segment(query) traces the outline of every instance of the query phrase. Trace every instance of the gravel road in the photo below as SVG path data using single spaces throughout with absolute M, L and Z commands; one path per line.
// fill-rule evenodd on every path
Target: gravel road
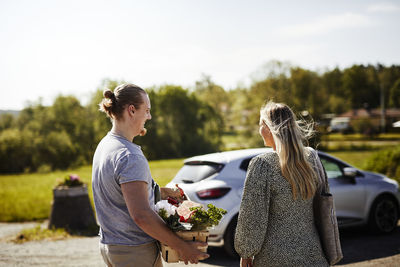
M 22 229 L 35 227 L 38 223 L 0 223 L 0 266 L 64 266 L 68 267 L 77 266 L 104 266 L 98 248 L 98 237 L 75 237 L 64 240 L 54 241 L 48 241 L 28 242 L 21 244 L 16 244 L 10 241 L 11 238 L 16 236 Z M 344 259 L 340 262 L 338 266 L 354 267 L 368 266 L 381 266 L 400 267 L 400 223 L 396 230 L 389 235 L 377 235 L 371 234 L 363 229 L 353 229 L 341 231 L 341 239 L 344 255 Z M 209 267 L 225 266 L 234 267 L 239 267 L 239 261 L 228 257 L 222 247 L 214 246 L 210 246 L 208 251 L 211 257 L 199 264 L 190 264 L 186 266 Z M 169 264 L 165 263 L 164 267 L 170 267 L 185 266 L 184 263 L 173 263 Z

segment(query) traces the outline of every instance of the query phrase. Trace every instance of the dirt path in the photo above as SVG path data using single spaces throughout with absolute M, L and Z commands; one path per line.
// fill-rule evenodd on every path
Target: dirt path
M 15 236 L 24 228 L 36 227 L 37 223 L 0 223 L 0 266 L 72 266 L 83 266 L 87 267 L 96 266 L 104 266 L 98 250 L 98 237 L 70 238 L 65 240 L 53 241 L 29 242 L 22 244 L 16 244 L 9 241 L 11 237 Z M 400 225 L 391 235 L 373 235 L 364 230 L 347 230 L 341 232 L 341 238 L 343 250 L 345 256 L 338 266 L 355 267 L 383 266 L 400 267 Z M 210 246 L 208 252 L 212 257 L 197 265 L 191 264 L 186 266 L 208 267 L 226 266 L 233 267 L 239 267 L 239 261 L 228 257 L 222 247 Z M 165 267 L 170 267 L 185 266 L 182 262 L 173 264 L 165 264 Z

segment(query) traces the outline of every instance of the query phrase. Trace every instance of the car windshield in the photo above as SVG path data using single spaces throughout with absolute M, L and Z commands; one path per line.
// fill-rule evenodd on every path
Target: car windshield
M 193 162 L 188 162 L 184 164 L 184 165 L 178 172 L 173 180 L 174 182 L 179 183 L 194 183 L 209 177 L 217 173 L 222 169 L 224 165 L 219 163 L 199 161 Z

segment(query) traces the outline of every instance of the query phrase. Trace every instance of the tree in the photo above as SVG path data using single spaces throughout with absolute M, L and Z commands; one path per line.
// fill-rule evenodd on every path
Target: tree
M 52 131 L 53 127 L 53 123 L 49 114 L 49 107 L 44 106 L 40 101 L 37 103 L 33 103 L 28 106 L 21 111 L 18 117 L 17 122 L 17 127 L 21 130 L 27 130 L 31 131 L 36 135 L 45 135 Z
M 373 66 L 365 67 L 362 65 L 355 65 L 343 71 L 343 81 L 344 97 L 348 98 L 351 104 L 351 108 L 355 109 L 365 107 L 366 103 L 369 108 L 374 108 L 379 106 L 380 93 L 376 75 Z
M 194 92 L 196 96 L 202 101 L 209 105 L 217 112 L 221 115 L 223 119 L 224 125 L 226 125 L 228 119 L 231 113 L 230 109 L 231 105 L 230 99 L 228 93 L 220 86 L 216 84 L 212 81 L 210 76 L 203 74 L 201 80 L 196 81 L 195 91 Z
M 378 64 L 377 69 L 377 73 L 379 80 L 379 86 L 382 91 L 383 89 L 385 104 L 386 107 L 399 107 L 399 104 L 395 105 L 396 101 L 396 100 L 392 98 L 396 98 L 396 89 L 392 87 L 394 87 L 398 79 L 400 79 L 400 66 L 395 66 L 393 65 L 389 67 L 386 67 L 382 65 Z M 391 91 L 394 90 L 394 92 Z
M 297 67 L 291 69 L 291 74 L 290 78 L 291 84 L 291 91 L 294 104 L 293 107 L 295 110 L 300 111 L 306 110 L 310 112 L 313 117 L 317 117 L 321 112 L 321 107 L 320 102 L 326 102 L 327 98 L 324 101 L 325 95 L 321 94 L 321 83 L 319 78 L 317 74 L 313 72 Z
M 152 105 L 152 119 L 145 124 L 148 129 L 148 134 L 143 137 L 137 137 L 135 141 L 142 146 L 144 151 L 149 159 L 180 157 L 215 151 L 219 148 L 222 131 L 221 127 L 222 123 L 222 119 L 211 106 L 201 101 L 193 94 L 179 86 L 167 85 L 148 91 Z
M 230 131 L 241 131 L 246 122 L 248 113 L 249 105 L 248 106 L 249 94 L 248 89 L 244 88 L 238 88 L 227 91 L 228 95 L 230 99 L 231 105 L 230 104 L 231 115 L 227 123 Z
M 64 131 L 54 131 L 46 136 L 39 136 L 35 137 L 34 142 L 34 149 L 35 153 L 32 155 L 32 169 L 35 170 L 39 168 L 44 165 L 50 166 L 51 170 L 61 169 L 65 169 L 69 167 L 73 164 L 81 165 L 87 163 L 87 161 L 82 154 L 82 144 L 77 144 L 72 142 L 70 135 Z
M 35 151 L 34 147 L 32 143 L 34 136 L 32 132 L 27 130 L 26 131 L 22 131 L 16 128 L 12 128 L 0 132 L 0 173 L 24 172 L 26 170 L 32 165 L 32 156 Z
M 94 133 L 92 124 L 93 122 L 89 120 L 89 114 L 86 108 L 82 106 L 77 98 L 73 96 L 58 96 L 51 107 L 50 107 L 48 112 L 52 122 L 52 127 L 51 131 L 47 136 L 48 141 L 60 136 L 68 135 L 69 139 L 72 143 L 73 149 L 75 156 L 74 164 L 79 161 L 82 164 L 86 164 L 91 162 L 93 154 L 93 145 Z M 65 143 L 65 145 L 69 147 L 69 144 Z M 68 157 L 66 153 L 64 157 Z M 54 134 L 56 131 L 57 135 Z
M 252 133 L 258 123 L 260 107 L 270 100 L 277 102 L 284 102 L 289 105 L 293 105 L 293 98 L 291 98 L 291 85 L 290 80 L 287 75 L 287 68 L 285 64 L 278 61 L 268 62 L 264 67 L 264 71 L 267 75 L 264 80 L 255 81 L 251 86 L 244 101 L 243 111 L 245 112 L 245 119 L 244 123 L 250 132 Z
M 400 78 L 399 78 L 390 89 L 390 97 L 389 106 L 395 108 L 400 108 Z
M 343 74 L 341 70 L 336 67 L 336 68 L 330 71 L 327 71 L 321 75 L 323 76 L 321 77 L 323 86 L 325 89 L 325 93 L 329 95 L 331 94 L 338 95 L 343 95 L 343 91 L 342 76 Z
M 343 86 L 343 78 L 342 80 L 343 73 L 338 67 L 330 71 L 329 70 L 322 74 L 321 79 L 322 86 L 321 90 L 324 97 L 322 101 L 319 102 L 322 107 L 322 112 L 327 113 L 331 113 L 340 114 L 346 112 L 349 108 L 351 106 L 350 101 L 346 96 L 345 98 L 345 92 Z
M 9 113 L 3 113 L 5 114 L 0 114 L 0 131 L 2 131 L 6 129 L 13 128 L 16 122 L 14 115 Z

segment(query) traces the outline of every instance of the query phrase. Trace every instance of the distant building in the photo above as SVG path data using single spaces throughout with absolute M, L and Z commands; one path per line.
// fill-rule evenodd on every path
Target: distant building
M 341 114 L 332 119 L 330 125 L 331 131 L 344 131 L 350 129 L 351 125 L 358 121 L 363 120 L 369 120 L 376 129 L 380 129 L 382 115 L 381 114 L 382 110 L 377 108 L 378 109 L 369 109 L 362 108 L 358 109 L 354 109 Z M 385 110 L 385 124 L 387 128 L 392 126 L 393 123 L 400 120 L 400 109 L 391 108 Z

